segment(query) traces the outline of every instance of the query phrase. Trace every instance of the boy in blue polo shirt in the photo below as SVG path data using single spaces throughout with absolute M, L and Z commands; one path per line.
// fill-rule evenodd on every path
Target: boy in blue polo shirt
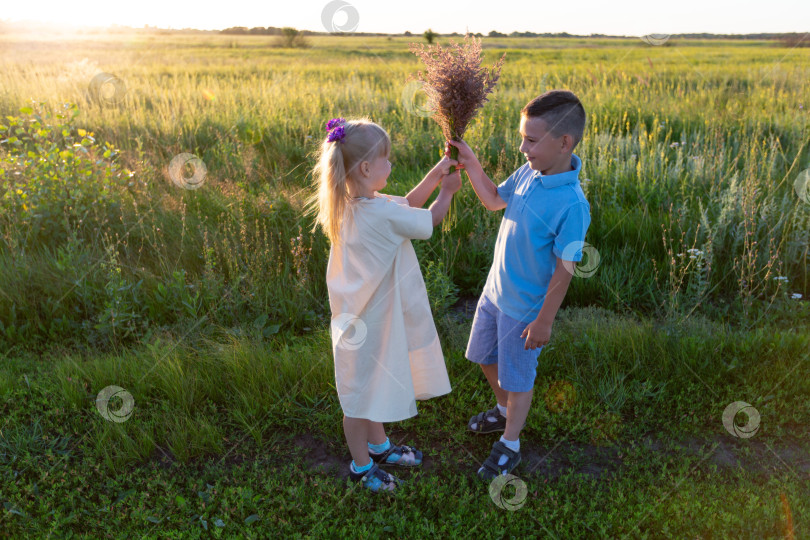
M 581 101 L 570 91 L 552 90 L 534 99 L 521 110 L 520 132 L 522 139 L 520 150 L 528 161 L 497 187 L 488 177 L 470 147 L 464 142 L 447 141 L 459 150 L 459 168 L 465 169 L 476 194 L 487 209 L 493 211 L 505 209 L 495 245 L 494 260 L 476 310 L 466 353 L 468 359 L 480 365 L 497 398 L 497 406 L 472 417 L 467 426 L 475 433 L 505 432 L 477 473 L 483 480 L 510 473 L 521 461 L 519 436 L 530 408 L 539 352 L 549 341 L 553 322 L 572 278 L 576 261 L 581 261 L 585 235 L 590 222 L 590 206 L 577 179 L 583 162 L 572 152 L 583 136 L 586 117 Z

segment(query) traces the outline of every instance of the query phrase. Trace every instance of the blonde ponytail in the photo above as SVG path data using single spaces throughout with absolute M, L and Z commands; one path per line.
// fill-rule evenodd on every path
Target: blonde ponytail
M 308 199 L 308 212 L 317 216 L 312 230 L 320 225 L 332 244 L 340 243 L 340 231 L 346 207 L 350 199 L 348 185 L 352 181 L 351 174 L 362 161 L 369 161 L 377 157 L 390 155 L 390 138 L 383 128 L 367 118 L 347 121 L 344 125 L 344 139 L 334 141 L 324 140 L 318 153 L 318 161 L 313 171 L 313 175 L 317 184 L 317 192 Z
M 317 196 L 318 202 L 317 224 L 321 225 L 330 242 L 335 243 L 339 241 L 340 227 L 345 209 L 349 199 L 345 166 L 342 150 L 339 145 L 331 142 L 324 142 L 315 173 L 319 180 L 319 184 Z

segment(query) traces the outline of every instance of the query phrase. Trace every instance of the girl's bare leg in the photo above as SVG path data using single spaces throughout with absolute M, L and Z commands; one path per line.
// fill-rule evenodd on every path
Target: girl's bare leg
M 368 441 L 372 444 L 382 444 L 386 441 L 387 437 L 382 423 L 369 421 L 368 436 Z
M 368 446 L 370 426 L 371 422 L 367 419 L 353 418 L 344 416 L 343 422 L 344 432 L 346 437 L 350 452 L 356 466 L 361 467 L 368 465 L 370 461 Z

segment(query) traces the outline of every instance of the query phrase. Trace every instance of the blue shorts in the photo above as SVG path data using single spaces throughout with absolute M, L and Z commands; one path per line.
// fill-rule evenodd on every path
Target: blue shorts
M 533 387 L 538 363 L 537 359 L 543 347 L 525 350 L 525 338 L 521 338 L 521 334 L 531 321 L 518 321 L 501 312 L 489 298 L 483 293 L 478 302 L 465 355 L 468 360 L 483 365 L 498 364 L 498 383 L 502 390 L 520 392 L 530 391 Z

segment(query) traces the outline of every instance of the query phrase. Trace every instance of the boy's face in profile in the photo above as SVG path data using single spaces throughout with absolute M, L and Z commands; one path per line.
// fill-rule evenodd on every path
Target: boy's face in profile
M 521 114 L 520 133 L 522 137 L 522 143 L 519 148 L 526 158 L 532 169 L 546 175 L 553 174 L 570 170 L 570 162 L 569 151 L 571 147 L 570 135 L 556 137 L 549 131 L 546 121 L 539 117 L 529 117 Z

